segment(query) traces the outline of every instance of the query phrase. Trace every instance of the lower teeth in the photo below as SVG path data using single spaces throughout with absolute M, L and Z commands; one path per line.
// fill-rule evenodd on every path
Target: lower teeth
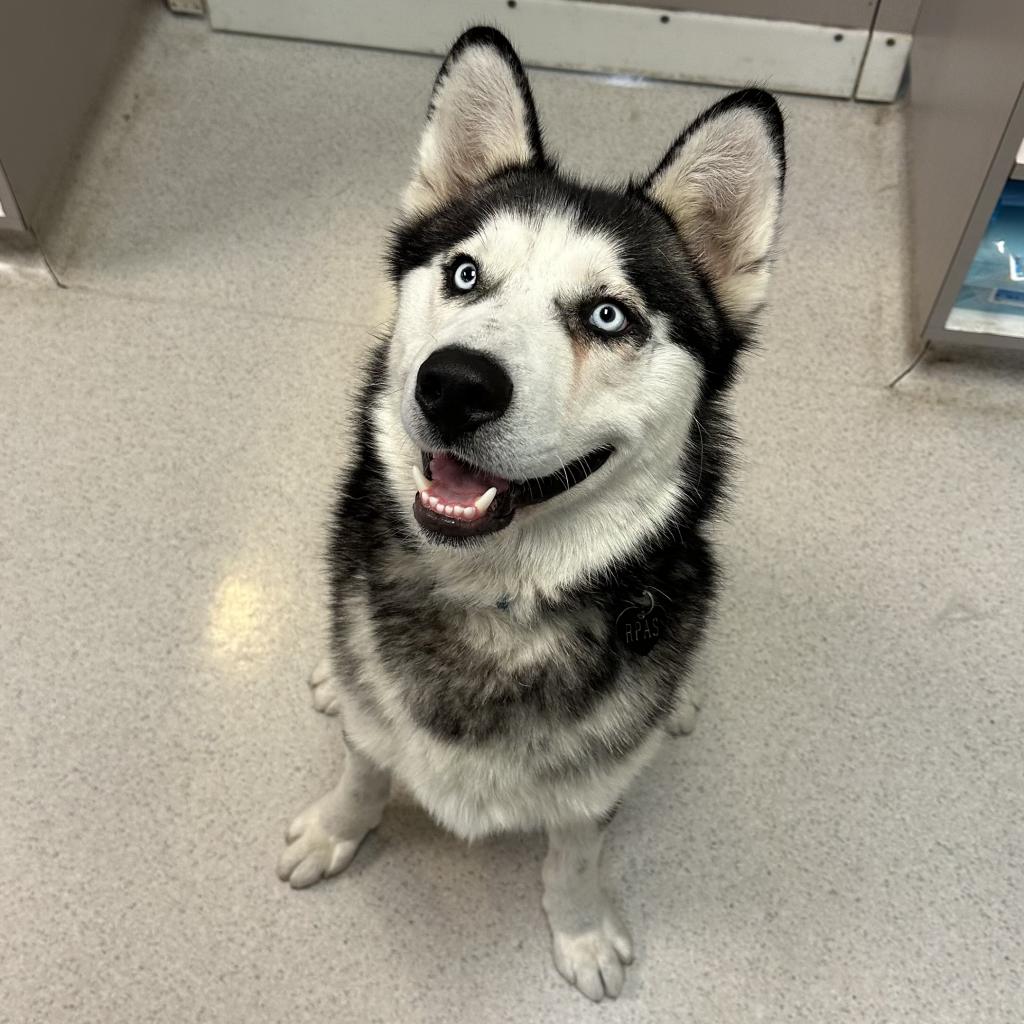
M 493 486 L 489 488 L 473 502 L 467 505 L 444 503 L 435 496 L 429 493 L 431 483 L 417 466 L 413 466 L 413 478 L 420 496 L 421 504 L 448 518 L 469 522 L 484 516 L 497 496 L 497 488 Z

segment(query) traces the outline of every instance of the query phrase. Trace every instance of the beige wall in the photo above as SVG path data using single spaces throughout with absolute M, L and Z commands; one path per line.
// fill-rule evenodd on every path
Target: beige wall
M 0 160 L 27 225 L 36 226 L 44 203 L 55 186 L 99 96 L 141 8 L 158 0 L 1 0 L 0 5 Z

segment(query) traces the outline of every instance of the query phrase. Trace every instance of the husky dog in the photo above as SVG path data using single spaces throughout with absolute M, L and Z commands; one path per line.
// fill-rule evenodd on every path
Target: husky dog
M 707 531 L 718 504 L 731 439 L 723 400 L 765 297 L 785 173 L 782 114 L 771 95 L 756 89 L 738 91 L 712 106 L 684 131 L 649 175 L 616 188 L 583 184 L 559 169 L 544 145 L 527 77 L 510 43 L 496 30 L 476 27 L 458 38 L 436 79 L 412 180 L 391 242 L 390 265 L 398 293 L 394 324 L 371 360 L 360 403 L 353 464 L 341 485 L 330 537 L 331 651 L 312 676 L 315 705 L 342 718 L 346 757 L 341 781 L 291 823 L 278 874 L 298 889 L 340 872 L 381 818 L 393 776 L 446 828 L 469 839 L 505 830 L 546 830 L 550 844 L 541 874 L 557 970 L 592 1000 L 619 995 L 633 950 L 629 933 L 598 882 L 602 832 L 632 780 L 653 757 L 665 734 L 690 731 L 699 702 L 686 677 L 710 612 L 718 578 Z

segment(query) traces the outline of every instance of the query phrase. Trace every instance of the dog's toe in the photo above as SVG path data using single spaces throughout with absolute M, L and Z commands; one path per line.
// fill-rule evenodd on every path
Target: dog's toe
M 612 998 L 616 998 L 621 993 L 625 979 L 625 971 L 622 963 L 614 950 L 601 950 L 598 959 L 599 970 L 605 992 Z
M 556 968 L 563 977 L 589 999 L 598 1003 L 606 997 L 617 998 L 622 991 L 625 980 L 625 964 L 632 962 L 632 944 L 626 928 L 613 912 L 609 909 L 598 926 L 580 933 L 555 932 L 553 936 L 553 949 Z
M 697 721 L 698 709 L 696 705 L 687 700 L 683 700 L 665 722 L 665 729 L 672 736 L 688 735 L 694 731 Z
M 335 716 L 339 714 L 341 707 L 340 687 L 329 659 L 325 657 L 320 660 L 310 676 L 309 683 L 314 708 L 321 713 L 331 716 Z
M 279 859 L 277 869 L 278 877 L 297 889 L 309 887 L 319 881 L 337 874 L 344 870 L 353 859 L 360 844 L 359 840 L 346 839 L 330 834 L 316 818 L 304 813 L 292 823 L 287 832 L 287 844 Z

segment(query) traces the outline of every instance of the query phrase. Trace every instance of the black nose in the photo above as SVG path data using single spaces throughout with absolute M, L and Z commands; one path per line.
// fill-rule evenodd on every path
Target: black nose
M 513 390 L 513 382 L 501 365 L 491 356 L 459 346 L 449 346 L 433 352 L 419 368 L 414 396 L 424 414 L 444 441 L 450 441 L 500 417 L 509 407 Z

